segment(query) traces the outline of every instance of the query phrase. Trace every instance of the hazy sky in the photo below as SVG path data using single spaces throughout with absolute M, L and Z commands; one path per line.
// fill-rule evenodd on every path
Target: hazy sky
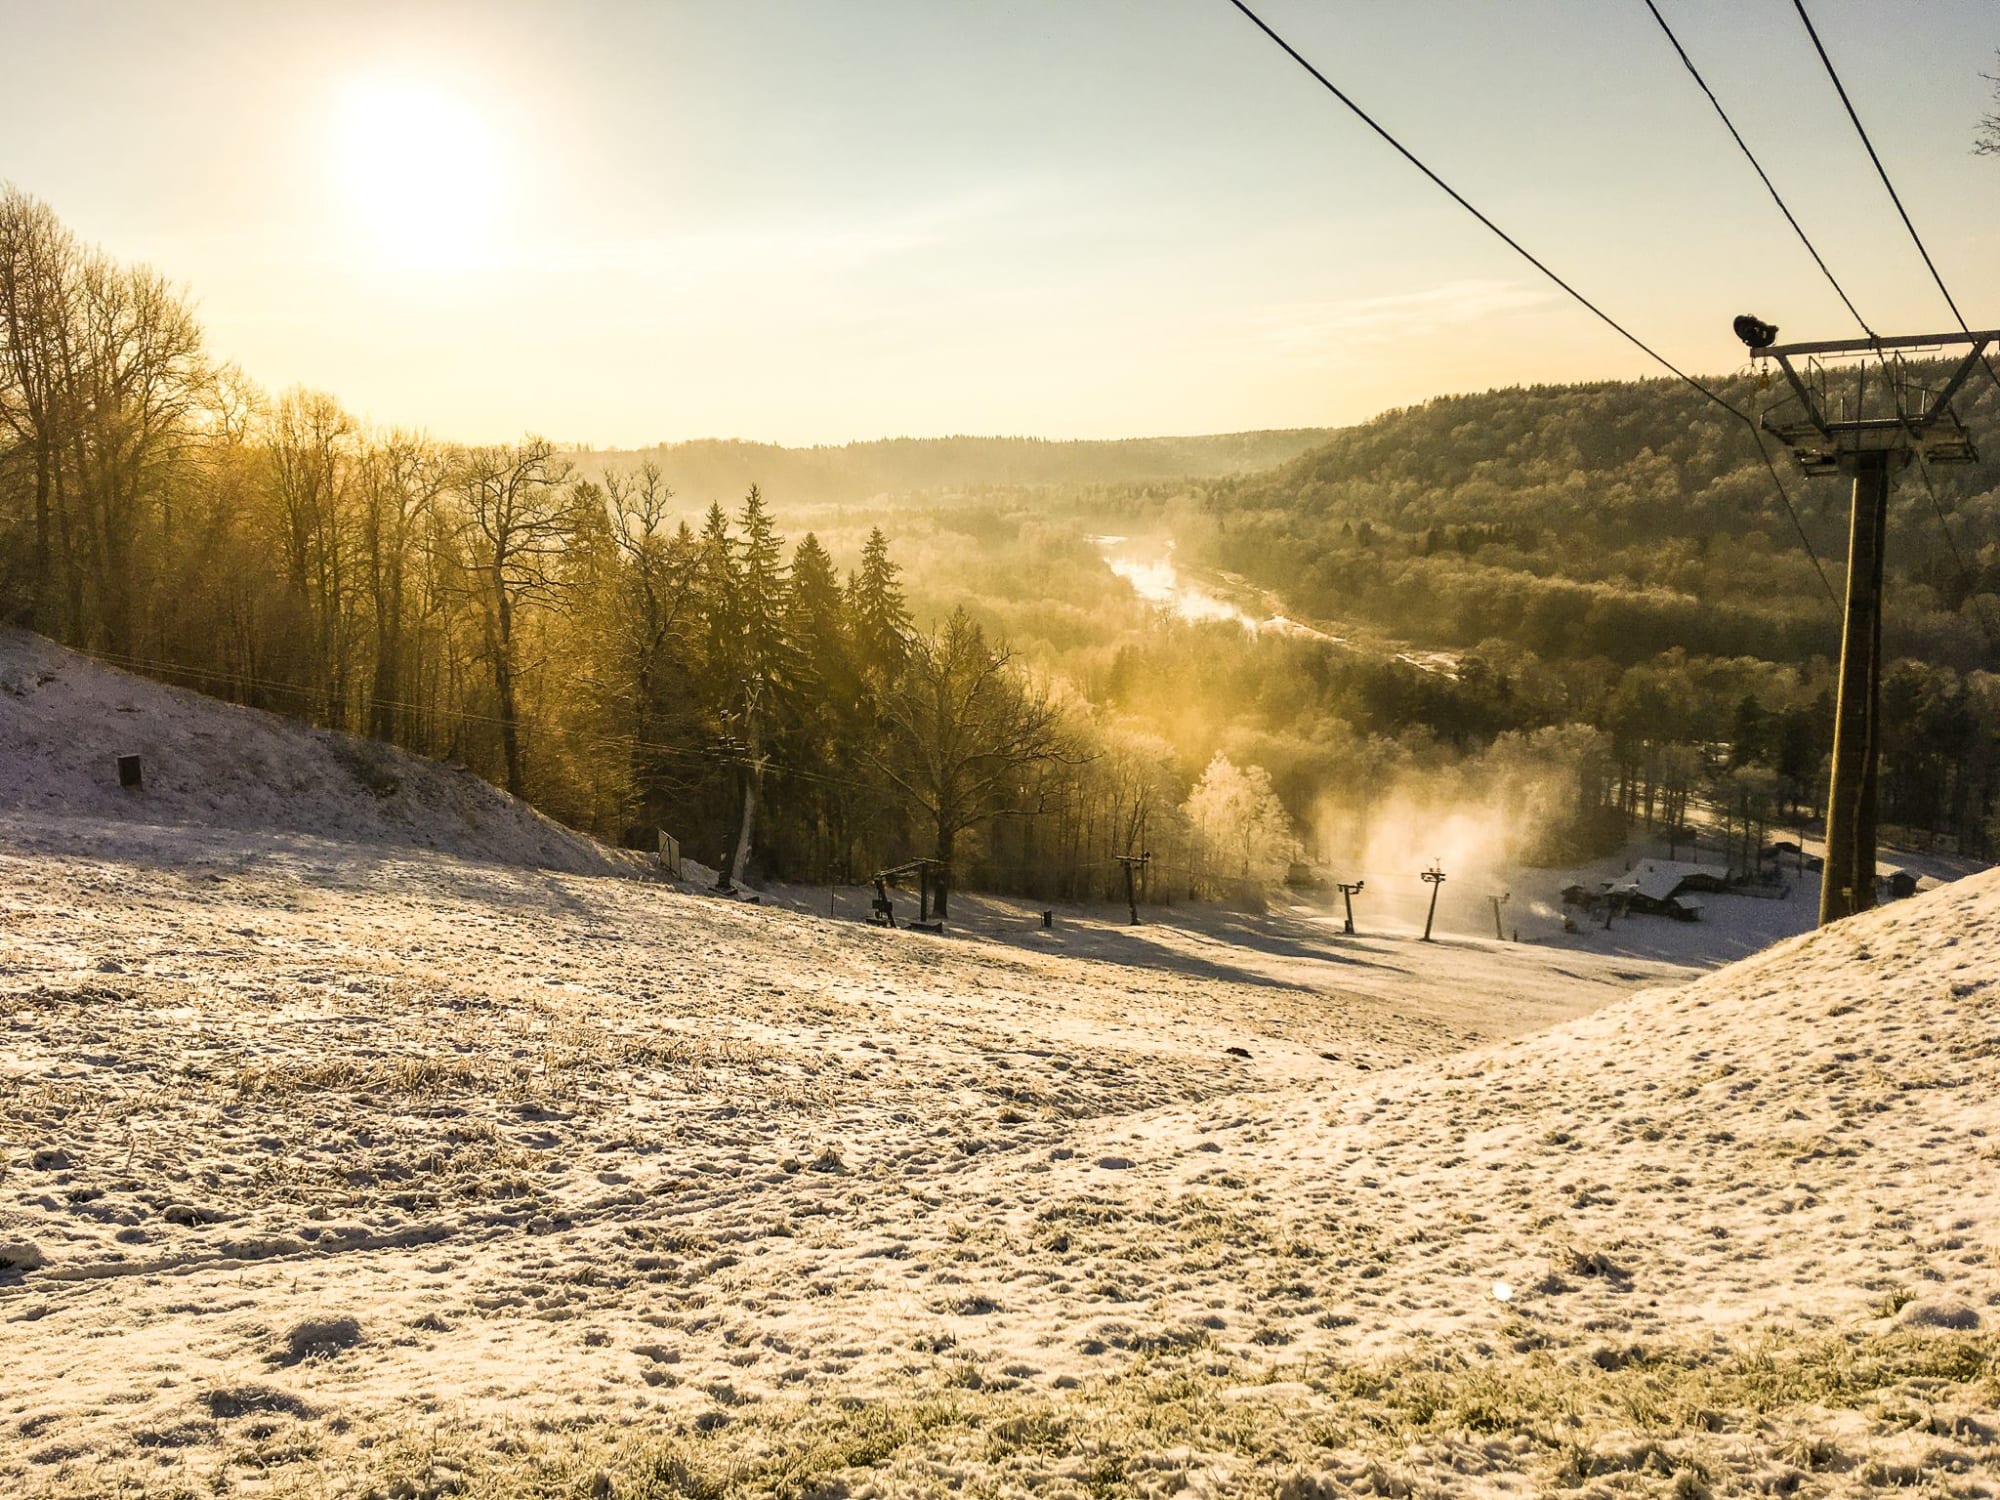
M 366 416 L 474 441 L 534 431 L 609 446 L 714 435 L 805 442 L 964 431 L 1106 436 L 1343 423 L 1442 391 L 1647 372 L 1644 360 L 1536 276 L 1353 120 L 1223 0 L 573 0 L 552 4 L 0 0 L 0 176 L 47 200 L 82 237 L 157 267 L 193 290 L 214 348 L 268 387 L 323 387 Z M 1264 16 L 1472 199 L 1668 356 L 1707 372 L 1740 364 L 1729 317 L 1751 309 L 1796 337 L 1855 333 L 1637 0 L 1263 0 Z M 2000 42 L 1995 0 L 1812 0 L 1815 19 L 1942 270 L 1974 323 L 2000 324 L 2000 160 L 1970 154 Z M 1883 331 L 1934 331 L 1950 324 L 1785 0 L 1658 0 L 1864 314 Z

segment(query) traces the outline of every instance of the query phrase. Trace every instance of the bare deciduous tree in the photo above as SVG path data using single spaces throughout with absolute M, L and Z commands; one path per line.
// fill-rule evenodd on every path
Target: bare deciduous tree
M 354 421 L 330 395 L 295 389 L 280 397 L 270 412 L 267 444 L 279 544 L 290 594 L 304 624 L 302 643 L 317 715 L 334 729 L 345 729 L 350 695 L 361 536 L 354 503 L 354 471 L 358 438 Z
M 660 746 L 669 736 L 692 737 L 691 687 L 681 636 L 694 605 L 702 557 L 687 524 L 672 525 L 672 494 L 657 464 L 648 462 L 634 476 L 606 472 L 602 489 L 619 561 L 614 628 L 621 667 L 615 689 L 635 733 L 630 758 L 632 784 L 642 799 L 657 808 L 665 793 L 685 794 L 693 784 L 687 766 L 674 764 Z M 599 495 L 579 485 L 580 502 L 596 505 Z
M 379 738 L 395 740 L 401 734 L 412 690 L 408 684 L 409 571 L 416 554 L 422 526 L 449 479 L 448 457 L 427 439 L 395 431 L 367 448 L 358 467 L 362 548 L 374 621 L 375 653 L 369 711 L 369 733 Z
M 1974 150 L 1977 155 L 2000 155 L 2000 75 L 1981 75 L 1992 84 L 1996 107 L 1993 111 L 1983 116 L 1974 138 Z
M 198 450 L 196 417 L 208 388 L 200 330 L 184 297 L 157 274 L 143 268 L 124 268 L 99 255 L 85 261 L 81 278 L 80 359 L 72 366 L 76 382 L 68 398 L 81 418 L 70 428 L 81 551 L 103 642 L 112 652 L 129 655 L 137 648 L 143 566 L 157 553 L 151 544 L 163 529 L 159 502 L 169 495 Z
M 74 383 L 68 339 L 75 324 L 81 257 L 75 241 L 45 204 L 9 187 L 0 189 L 0 428 L 11 432 L 31 467 L 33 554 L 31 574 L 32 622 L 44 629 L 74 629 L 78 621 L 58 614 L 56 534 L 63 507 L 63 456 L 67 446 L 69 408 L 65 398 Z
M 934 830 L 933 855 L 944 868 L 938 877 L 936 911 L 945 916 L 950 868 L 960 834 L 1011 805 L 1023 774 L 1041 763 L 1074 758 L 1063 735 L 1060 711 L 1047 695 L 1017 678 L 1008 649 L 993 646 L 961 607 L 937 634 L 910 642 L 905 667 L 882 703 L 887 742 L 874 757 L 876 766 L 924 815 Z
M 470 450 L 462 455 L 455 490 L 463 508 L 467 565 L 483 613 L 483 655 L 492 674 L 508 791 L 522 796 L 525 786 L 517 697 L 520 666 L 517 656 L 519 616 L 524 606 L 557 607 L 563 599 L 565 546 L 573 527 L 572 496 L 567 486 L 571 467 L 546 439 L 531 437 L 517 445 Z

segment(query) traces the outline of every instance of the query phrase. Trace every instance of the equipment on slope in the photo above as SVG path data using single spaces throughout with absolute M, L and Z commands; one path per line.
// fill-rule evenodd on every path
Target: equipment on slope
M 1432 942 L 1432 931 L 1439 891 L 1442 884 L 1448 878 L 1435 860 L 1432 868 L 1423 872 L 1421 876 L 1422 880 L 1431 886 L 1431 894 L 1425 929 L 1421 941 Z
M 1363 890 L 1366 881 L 1358 881 L 1351 882 L 1336 882 L 1343 896 L 1344 908 L 1344 919 L 1343 932 L 1346 936 L 1355 934 L 1352 900 L 1353 896 Z
M 1753 359 L 1775 361 L 1793 394 L 1760 415 L 1760 426 L 1785 441 L 1806 476 L 1845 474 L 1852 480 L 1848 571 L 1826 831 L 1827 852 L 1818 920 L 1821 927 L 1874 906 L 1882 648 L 1882 595 L 1890 475 L 1915 456 L 1931 462 L 1971 462 L 1977 457 L 1971 437 L 1950 404 L 2000 330 L 1844 340 L 1752 346 Z M 1922 385 L 1904 361 L 1904 350 L 1943 350 L 1948 347 L 1968 349 L 1940 386 Z
M 943 870 L 942 860 L 920 858 L 897 866 L 877 871 L 871 878 L 877 893 L 871 904 L 870 923 L 892 928 L 896 926 L 893 901 L 889 893 L 889 884 L 897 878 L 914 872 L 919 877 L 919 923 L 934 931 L 942 931 L 942 922 L 932 925 L 930 909 L 930 876 L 933 869 Z

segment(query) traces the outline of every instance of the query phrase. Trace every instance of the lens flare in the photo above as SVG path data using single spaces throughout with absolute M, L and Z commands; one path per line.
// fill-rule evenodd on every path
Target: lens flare
M 431 82 L 373 78 L 354 81 L 340 98 L 334 124 L 335 167 L 351 231 L 382 264 L 399 269 L 450 270 L 468 268 L 490 261 L 496 253 L 506 180 L 499 143 L 490 124 L 472 104 Z

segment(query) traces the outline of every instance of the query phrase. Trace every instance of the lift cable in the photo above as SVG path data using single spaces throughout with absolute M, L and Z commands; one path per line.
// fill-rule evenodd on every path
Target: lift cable
M 1946 542 L 1967 600 L 1987 639 L 1989 648 L 2000 647 L 2000 633 L 1983 607 L 1977 576 L 1968 563 L 1951 526 L 1921 447 L 1914 450 L 1920 476 L 1931 508 Z
M 1672 363 L 1584 295 L 1463 196 L 1300 53 L 1243 0 L 1229 2 L 1358 119 L 1469 214 L 1569 296 L 1665 370 L 1737 419 L 1750 431 L 1781 502 L 1828 597 L 1838 610 L 1841 601 L 1830 583 L 1768 449 L 1756 420 L 1741 408 Z
M 1685 69 L 1706 96 L 1737 146 L 1756 172 L 1774 203 L 1863 332 L 1871 339 L 1878 337 L 1838 281 L 1780 194 L 1769 176 L 1688 54 L 1654 0 L 1643 1 L 1674 49 Z
M 1802 0 L 1792 2 L 1819 59 L 1916 249 L 1962 332 L 1970 334 L 1971 329 L 1921 237 L 1858 114 Z M 1974 581 L 1938 496 L 1926 462 L 1918 451 L 1919 469 L 1931 501 L 1931 507 L 1971 598 Z M 2000 388 L 2000 370 L 1996 370 L 1989 356 L 1980 354 L 1981 365 L 1995 385 Z M 1983 626 L 1986 622 L 1983 612 L 1980 617 Z
M 1802 0 L 1793 0 L 1794 7 L 1831 82 L 1881 181 L 1933 280 L 1962 331 L 1970 335 L 1972 331 L 1913 222 L 1848 94 Z M 1996 386 L 2000 386 L 2000 371 L 1996 371 L 1990 359 L 1982 354 L 1981 363 Z

